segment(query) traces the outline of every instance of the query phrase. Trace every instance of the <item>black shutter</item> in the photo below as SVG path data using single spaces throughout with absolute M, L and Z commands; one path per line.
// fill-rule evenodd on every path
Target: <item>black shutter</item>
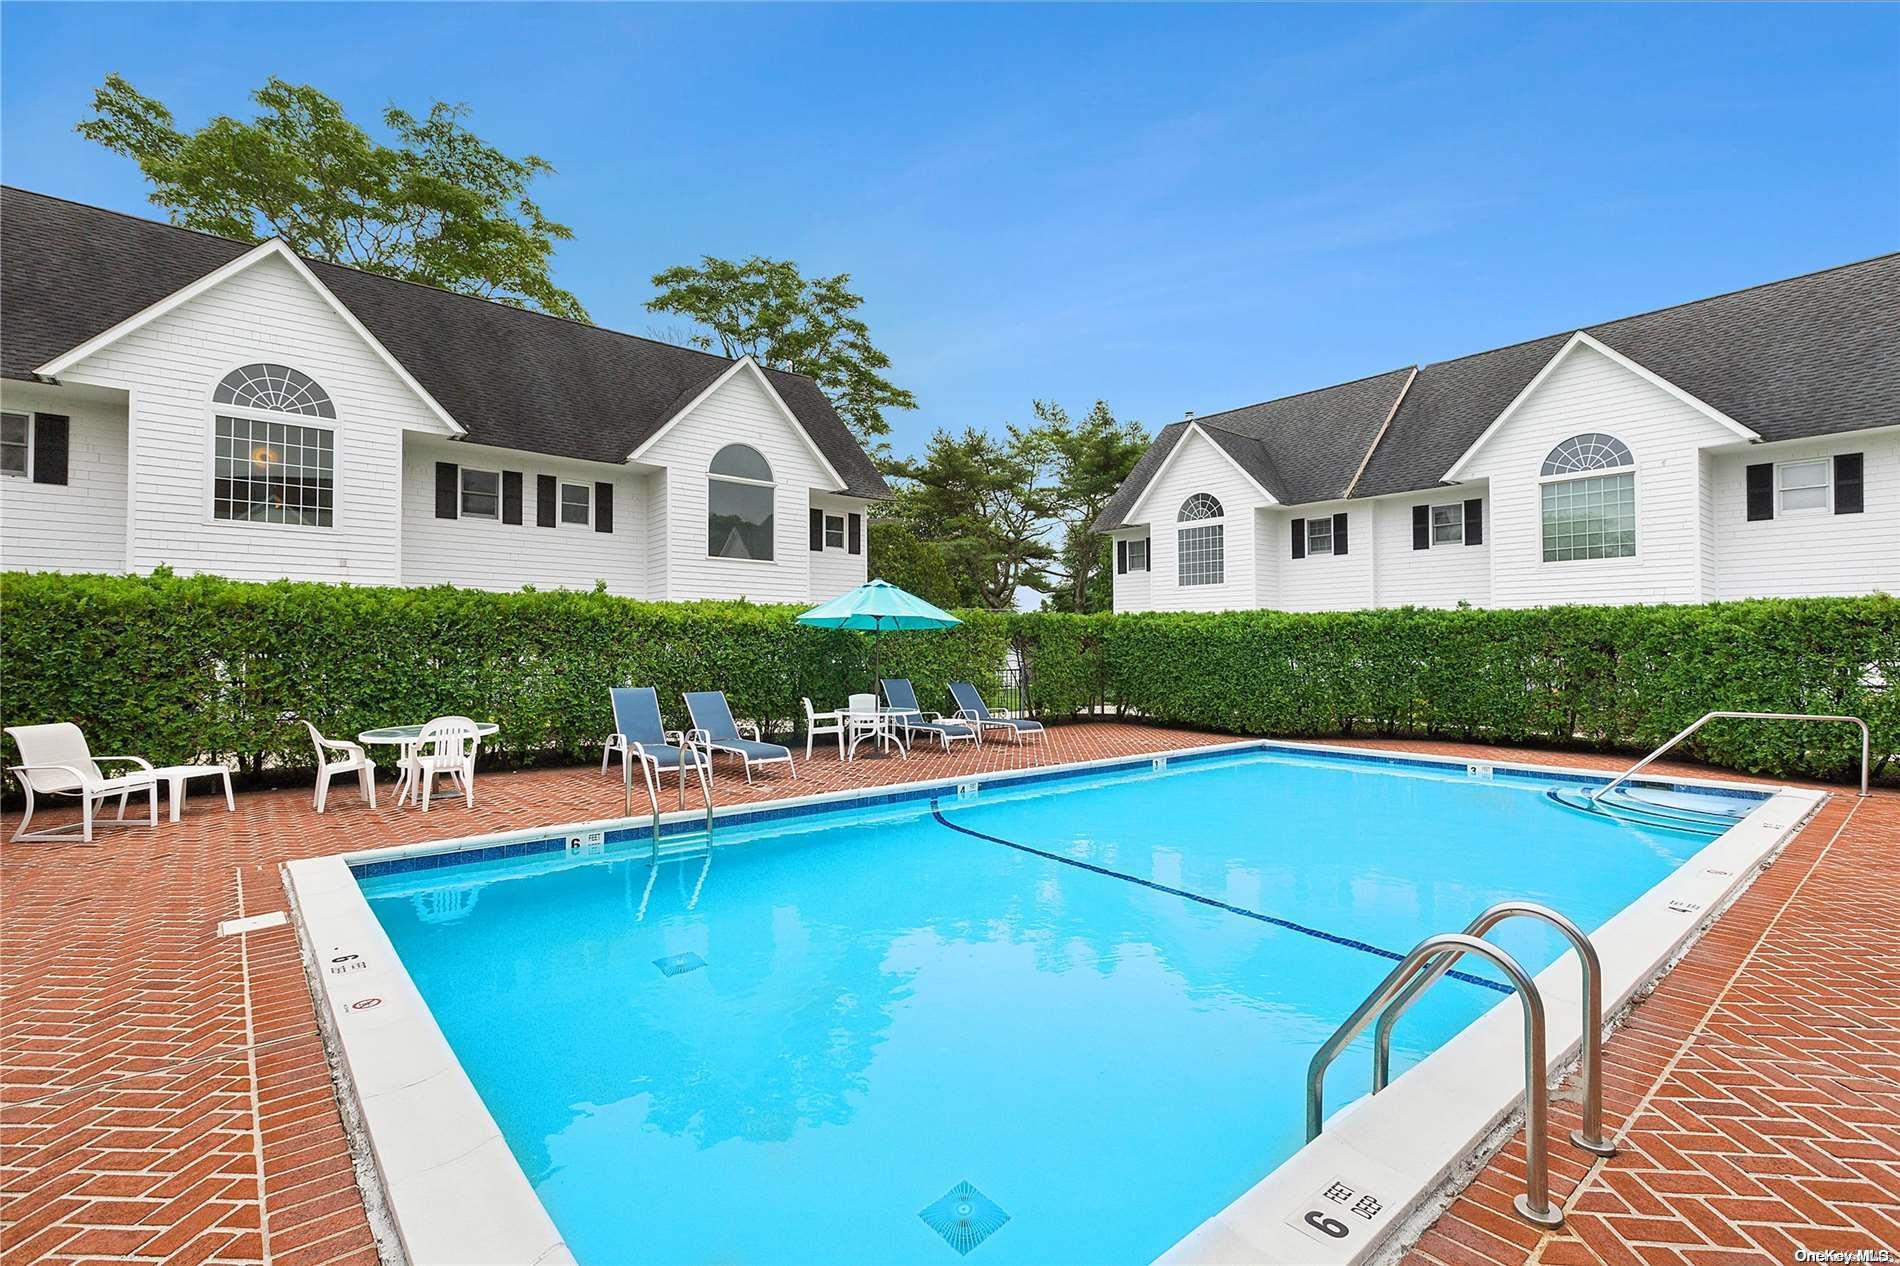
M 458 518 L 459 468 L 455 463 L 437 461 L 435 465 L 435 516 L 439 519 L 454 519 Z
M 596 482 L 595 487 L 594 526 L 596 531 L 602 533 L 611 533 L 613 529 L 613 498 L 614 486 L 609 482 Z
M 1305 522 L 1304 518 L 1296 518 L 1290 521 L 1291 533 L 1291 558 L 1296 559 L 1303 559 L 1306 555 Z
M 556 528 L 558 509 L 558 481 L 554 475 L 537 475 L 537 527 Z
M 847 516 L 847 534 L 848 542 L 847 546 L 849 554 L 856 555 L 862 553 L 862 516 L 857 513 L 852 513 Z
M 1116 574 L 1126 574 L 1128 570 L 1128 540 L 1116 540 Z
M 1834 514 L 1858 514 L 1864 511 L 1863 454 L 1859 453 L 1837 454 L 1833 459 Z
M 503 471 L 501 475 L 502 499 L 502 520 L 505 524 L 520 525 L 523 521 L 523 474 L 517 471 Z
M 70 418 L 64 415 L 36 413 L 33 424 L 33 470 L 32 479 L 34 483 L 66 485 L 69 478 Z
M 1750 464 L 1746 469 L 1746 517 L 1748 521 L 1772 520 L 1774 516 L 1774 467 L 1772 463 Z
M 1430 548 L 1431 538 L 1431 511 L 1428 505 L 1413 506 L 1412 515 L 1412 549 L 1423 550 Z
M 822 551 L 824 543 L 824 512 L 816 507 L 809 510 L 809 549 L 814 552 Z
M 1347 519 L 1347 514 L 1343 512 L 1332 515 L 1332 522 L 1333 551 L 1335 555 L 1343 555 L 1348 552 Z
M 1468 546 L 1483 544 L 1483 499 L 1466 499 L 1464 503 L 1464 544 Z

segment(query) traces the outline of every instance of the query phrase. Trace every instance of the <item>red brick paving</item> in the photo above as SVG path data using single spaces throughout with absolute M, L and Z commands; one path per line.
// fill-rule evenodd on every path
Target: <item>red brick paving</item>
M 218 940 L 217 921 L 286 907 L 278 866 L 291 857 L 618 815 L 618 782 L 585 768 L 480 776 L 476 811 L 439 801 L 429 814 L 366 807 L 340 784 L 321 818 L 301 791 L 251 793 L 229 815 L 209 796 L 192 801 L 182 824 L 102 832 L 102 846 L 0 846 L 0 1259 L 371 1265 L 377 1261 L 292 930 L 284 927 Z M 1690 1264 L 1791 1259 L 1794 1248 L 1900 1246 L 1900 793 L 1882 792 L 1859 806 L 1839 795 L 1606 1045 L 1609 1122 L 1630 1127 L 1621 1156 L 1597 1165 L 1554 1145 L 1553 1178 L 1571 1221 L 1555 1236 L 1535 1231 L 1508 1214 L 1513 1168 L 1522 1176 L 1521 1139 L 1505 1149 L 1413 1250 L 1417 1263 Z M 1046 744 L 842 765 L 822 751 L 795 783 L 767 774 L 749 786 L 722 766 L 715 797 L 720 803 L 1225 741 L 1218 736 L 1109 723 L 1054 727 Z M 1410 742 L 1403 747 L 1603 766 L 1617 761 Z M 1557 1104 L 1552 1129 L 1561 1138 L 1573 1122 Z M 1841 893 L 1856 894 L 1850 922 L 1840 922 Z

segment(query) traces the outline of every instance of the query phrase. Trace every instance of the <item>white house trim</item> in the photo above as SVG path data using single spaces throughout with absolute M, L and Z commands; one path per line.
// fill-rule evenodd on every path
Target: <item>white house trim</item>
M 1150 478 L 1141 496 L 1126 514 L 1124 526 L 1140 522 L 1140 516 L 1153 490 L 1161 485 L 1166 474 L 1183 449 L 1190 435 L 1197 435 L 1215 450 L 1224 461 L 1266 500 L 1268 506 L 1282 504 L 1243 468 L 1220 443 L 1214 440 L 1197 421 L 1189 424 L 1161 464 Z
M 428 409 L 453 437 L 468 433 L 406 369 L 282 240 L 274 237 L 39 367 L 35 372 L 52 379 L 82 361 L 266 259 L 281 258 L 324 299 L 327 304 Z
M 740 372 L 748 368 L 785 421 L 820 467 L 834 482 L 838 491 L 843 492 L 848 486 L 771 383 L 769 377 L 750 355 L 738 360 L 697 393 L 629 454 L 625 460 L 629 464 L 637 462 L 697 408 Z
M 1585 347 L 1600 354 L 1713 421 L 1742 440 L 1756 442 L 1762 437 L 1756 432 L 1585 332 L 1580 330 L 1549 360 L 1511 402 L 1445 473 L 1443 480 L 1449 483 L 1459 478 L 1465 466 L 1538 390 L 1555 369 L 1579 347 Z

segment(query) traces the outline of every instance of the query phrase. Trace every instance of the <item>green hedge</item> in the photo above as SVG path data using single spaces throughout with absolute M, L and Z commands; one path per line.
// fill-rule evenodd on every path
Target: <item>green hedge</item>
M 1900 599 L 1878 595 L 1859 599 L 1762 600 L 1724 604 L 1440 611 L 1413 608 L 1341 613 L 1149 613 L 1108 617 L 1040 617 L 1030 649 L 1032 693 L 1040 705 L 1096 699 L 1154 720 L 1250 734 L 1290 736 L 1406 735 L 1640 752 L 1654 747 L 1710 709 L 1858 715 L 1871 725 L 1876 761 L 1900 751 L 1900 696 L 1885 683 L 1900 681 Z M 1706 761 L 1752 773 L 1846 778 L 1858 771 L 1858 734 L 1847 726 L 1722 720 L 1697 734 L 1688 750 Z M 1054 646 L 1056 688 L 1044 691 L 1043 652 Z M 1099 662 L 1100 687 L 1089 681 L 1090 657 Z
M 246 771 L 309 765 L 307 739 L 281 717 L 304 714 L 334 735 L 451 712 L 497 720 L 502 731 L 488 748 L 510 763 L 587 758 L 611 726 L 606 684 L 655 684 L 674 724 L 684 689 L 724 688 L 737 714 L 783 734 L 802 722 L 800 694 L 832 706 L 870 680 L 870 639 L 797 626 L 798 607 L 727 602 L 644 603 L 597 593 L 387 589 L 178 578 L 0 574 L 0 705 L 6 724 L 68 718 L 84 726 L 96 750 L 135 752 L 159 762 L 236 758 Z M 1900 679 L 1900 600 L 1878 596 L 1678 606 L 1583 607 L 1506 611 L 1404 609 L 1314 614 L 1259 612 L 1096 615 L 967 612 L 954 631 L 884 636 L 885 670 L 914 679 L 927 707 L 949 707 L 941 693 L 952 678 L 997 682 L 1011 650 L 1028 666 L 1030 697 L 1037 713 L 1052 718 L 1108 711 L 1239 734 L 1294 736 L 1406 735 L 1642 752 L 1710 709 L 1859 714 L 1873 726 L 1876 758 L 1900 751 L 1900 696 L 1883 684 Z M 1723 722 L 1697 736 L 1691 753 L 1723 766 L 1768 775 L 1852 776 L 1858 749 L 1847 727 Z
M 248 773 L 269 766 L 308 767 L 314 757 L 303 727 L 282 722 L 287 712 L 307 716 L 333 737 L 454 712 L 497 721 L 501 732 L 483 748 L 512 763 L 583 758 L 612 730 L 606 686 L 627 682 L 657 686 L 670 724 L 684 724 L 683 690 L 725 689 L 736 715 L 783 734 L 802 723 L 801 694 L 829 707 L 870 684 L 872 644 L 865 635 L 808 629 L 793 622 L 801 607 L 728 602 L 644 603 L 599 593 L 551 592 L 489 593 L 449 588 L 359 588 L 310 583 L 241 583 L 220 579 L 7 573 L 0 577 L 0 658 L 5 680 L 0 702 L 7 724 L 62 719 L 80 723 L 96 752 L 135 752 L 159 763 L 235 758 Z M 883 669 L 915 679 L 926 707 L 949 707 L 944 683 L 953 678 L 994 680 L 1007 655 L 1006 617 L 973 613 L 961 628 L 939 634 L 895 634 L 882 637 Z

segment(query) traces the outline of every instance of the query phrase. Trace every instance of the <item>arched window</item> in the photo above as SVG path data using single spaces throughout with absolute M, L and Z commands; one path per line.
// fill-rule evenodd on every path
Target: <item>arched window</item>
M 1180 586 L 1219 584 L 1224 581 L 1224 536 L 1223 507 L 1217 499 L 1207 493 L 1196 493 L 1182 503 L 1177 519 L 1177 579 Z
M 335 486 L 335 407 L 329 395 L 313 378 L 289 366 L 257 362 L 230 372 L 212 392 L 213 460 L 212 517 L 222 520 L 328 528 L 333 525 Z
M 1603 433 L 1584 433 L 1565 440 L 1550 451 L 1540 469 L 1543 561 L 1564 561 L 1635 556 L 1636 548 L 1635 462 L 1630 449 L 1619 439 Z
M 720 558 L 768 561 L 774 558 L 775 490 L 772 468 L 764 456 L 750 446 L 736 443 L 722 448 L 711 461 L 708 474 L 708 556 Z

